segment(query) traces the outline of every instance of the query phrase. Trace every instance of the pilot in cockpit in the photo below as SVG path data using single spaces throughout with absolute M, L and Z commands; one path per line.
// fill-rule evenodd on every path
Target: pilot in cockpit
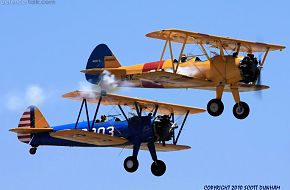
M 102 115 L 101 118 L 101 122 L 105 122 L 107 118 L 106 115 Z
M 183 63 L 187 61 L 187 56 L 184 54 L 182 54 L 181 61 L 181 63 Z

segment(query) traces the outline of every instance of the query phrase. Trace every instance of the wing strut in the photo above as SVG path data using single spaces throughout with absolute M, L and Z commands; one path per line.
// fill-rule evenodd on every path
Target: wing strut
M 175 72 L 174 59 L 172 47 L 171 41 L 169 39 L 169 42 L 170 53 L 172 64 L 172 68 L 173 72 Z
M 118 104 L 118 106 L 123 115 L 128 122 L 128 119 L 124 111 L 121 106 L 121 105 Z
M 142 109 L 137 102 L 134 102 L 136 110 L 137 113 L 140 118 L 141 118 L 142 114 Z
M 155 117 L 157 113 L 159 106 L 157 105 L 155 105 L 155 109 L 153 115 L 153 117 Z
M 96 109 L 94 116 L 92 125 L 89 129 L 90 132 L 94 127 L 96 120 L 96 116 L 97 116 L 101 101 L 102 101 L 102 96 L 100 96 Z
M 171 119 L 174 126 L 175 122 L 174 113 L 171 113 L 170 117 L 171 115 Z M 173 129 L 173 144 L 175 141 L 175 129 Z
M 188 37 L 186 36 L 181 49 L 179 56 L 178 62 L 176 66 L 176 70 L 175 68 L 174 73 L 177 73 L 178 68 L 181 61 L 182 55 L 186 44 L 187 40 Z
M 86 101 L 84 98 L 82 101 L 81 107 L 78 114 L 77 120 L 75 124 L 75 128 L 76 130 L 79 120 L 82 110 L 85 100 Z
M 210 58 L 202 43 L 201 41 L 200 46 L 202 50 L 205 54 L 208 60 L 210 61 Z
M 240 51 L 241 43 L 238 43 L 238 46 L 236 51 L 237 55 L 238 55 Z
M 97 114 L 101 103 L 102 97 L 103 96 L 100 96 L 97 106 L 94 116 L 92 123 L 92 126 L 90 126 L 89 113 L 88 111 L 87 100 L 85 99 L 82 100 L 82 103 L 78 114 L 77 121 L 76 121 L 74 129 L 78 129 L 77 128 L 79 121 L 82 110 L 84 105 L 85 105 L 86 116 L 88 124 L 88 128 L 87 126 L 88 131 L 91 131 L 94 126 Z
M 165 50 L 166 52 L 167 45 L 169 40 L 166 40 L 162 53 L 160 59 L 161 62 L 164 56 Z M 159 67 L 158 68 L 159 70 Z
M 180 135 L 184 126 L 185 122 L 187 119 L 189 112 L 188 110 L 183 121 L 180 129 L 177 136 L 175 141 L 174 144 L 176 145 L 178 141 Z
M 266 51 L 262 61 L 261 65 L 262 67 L 264 63 L 268 54 L 270 48 L 268 47 Z
M 166 40 L 162 53 L 160 59 L 160 61 L 162 61 L 162 60 L 164 56 L 165 50 L 166 52 L 167 45 L 169 41 L 170 40 Z M 159 71 L 161 64 L 160 65 L 161 62 L 159 63 L 157 69 Z
M 85 106 L 86 114 L 88 125 L 88 132 L 90 129 L 90 123 L 88 110 L 86 98 L 85 100 L 84 98 L 85 102 L 84 100 Z
M 77 120 L 75 124 L 75 129 L 77 129 L 77 127 L 79 120 L 83 107 L 84 104 L 85 106 L 86 114 L 88 125 L 88 130 L 90 130 L 90 124 L 88 110 L 87 103 L 86 99 L 83 99 L 82 102 L 81 107 L 78 114 Z

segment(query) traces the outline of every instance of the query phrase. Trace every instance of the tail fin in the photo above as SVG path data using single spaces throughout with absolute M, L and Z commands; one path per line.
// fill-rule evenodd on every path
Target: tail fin
M 99 44 L 99 45 L 95 47 L 95 48 L 92 52 L 88 60 L 86 67 L 86 69 L 101 68 L 117 68 L 121 66 L 119 62 L 112 52 L 108 47 L 106 44 Z M 99 74 L 94 75 L 90 74 L 85 74 L 86 78 L 87 81 L 93 84 L 97 84 L 98 83 L 100 79 Z
M 18 125 L 18 129 L 24 128 L 22 129 L 32 128 L 36 128 L 34 129 L 41 128 L 49 128 L 49 125 L 46 120 L 43 116 L 39 109 L 35 106 L 29 106 L 22 115 L 20 119 L 20 121 Z M 18 137 L 19 141 L 26 143 L 29 143 L 32 137 L 32 134 L 28 133 L 18 132 L 17 131 L 17 129 L 16 128 L 15 132 L 17 132 L 17 137 Z

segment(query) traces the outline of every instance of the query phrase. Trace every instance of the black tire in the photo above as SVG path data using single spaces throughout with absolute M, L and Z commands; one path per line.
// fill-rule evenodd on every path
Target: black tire
M 138 169 L 139 163 L 136 157 L 132 156 L 127 157 L 124 161 L 124 167 L 126 171 L 131 173 L 136 171 Z
M 250 109 L 247 103 L 241 101 L 240 103 L 236 103 L 233 108 L 233 112 L 234 116 L 238 119 L 244 119 L 249 115 Z
M 215 117 L 220 115 L 222 114 L 224 109 L 224 105 L 222 101 L 219 99 L 213 99 L 209 101 L 207 105 L 207 110 L 210 115 Z
M 161 176 L 165 173 L 166 169 L 166 166 L 164 162 L 160 160 L 156 160 L 158 161 L 153 162 L 151 166 L 151 171 L 153 175 L 157 176 Z
M 36 147 L 32 147 L 31 149 L 30 147 L 29 153 L 32 155 L 36 154 L 37 148 Z

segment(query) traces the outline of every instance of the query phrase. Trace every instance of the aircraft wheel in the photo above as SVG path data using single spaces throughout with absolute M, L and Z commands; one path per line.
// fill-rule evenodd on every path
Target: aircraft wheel
M 221 115 L 223 113 L 224 107 L 223 102 L 219 99 L 213 99 L 209 101 L 207 105 L 207 109 L 208 113 L 212 116 L 216 116 L 214 117 Z
M 127 157 L 124 161 L 124 167 L 126 171 L 131 173 L 136 171 L 138 169 L 139 163 L 136 157 L 132 156 Z
M 32 155 L 36 154 L 37 148 L 36 147 L 32 147 L 31 149 L 30 147 L 29 153 Z
M 151 166 L 151 171 L 153 175 L 157 176 L 161 176 L 165 173 L 166 169 L 166 166 L 164 162 L 160 160 L 156 160 L 158 161 L 153 162 Z
M 233 108 L 233 112 L 234 116 L 238 119 L 244 119 L 249 115 L 250 109 L 247 103 L 241 101 L 240 103 L 236 103 Z

